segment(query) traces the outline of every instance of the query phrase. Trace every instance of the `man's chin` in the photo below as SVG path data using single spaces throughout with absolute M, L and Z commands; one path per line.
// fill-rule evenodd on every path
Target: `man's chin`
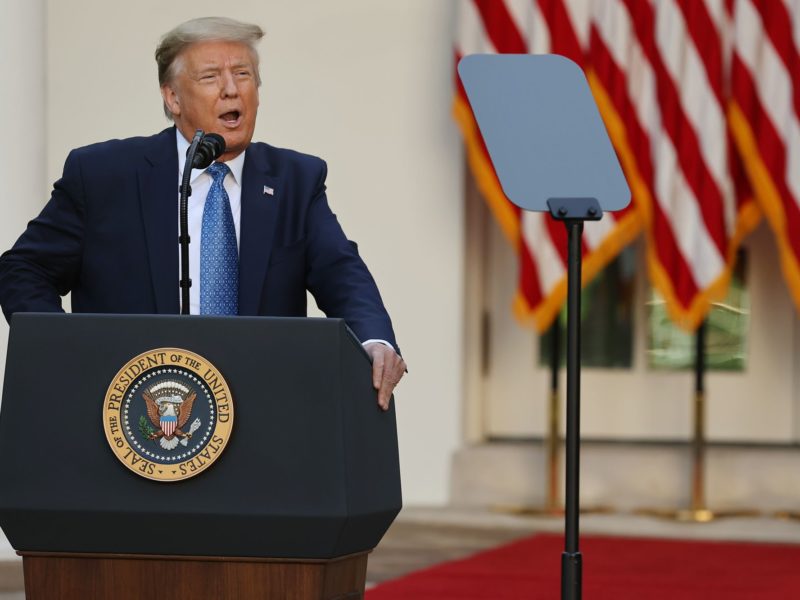
M 219 134 L 225 138 L 226 146 L 225 151 L 221 157 L 221 161 L 227 161 L 233 159 L 244 151 L 250 143 L 248 139 L 247 142 L 243 142 L 241 138 L 230 140 L 223 134 Z

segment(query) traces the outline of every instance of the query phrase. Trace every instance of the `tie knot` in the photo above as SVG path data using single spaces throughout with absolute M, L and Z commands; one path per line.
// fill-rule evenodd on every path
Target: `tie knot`
M 230 169 L 225 163 L 213 162 L 205 171 L 210 175 L 211 175 L 215 183 L 220 183 L 229 172 L 230 174 Z

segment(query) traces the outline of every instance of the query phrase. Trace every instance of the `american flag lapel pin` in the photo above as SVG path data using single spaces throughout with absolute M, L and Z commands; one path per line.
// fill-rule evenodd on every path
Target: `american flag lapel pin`
M 263 194 L 266 196 L 274 196 L 274 190 L 271 186 L 264 185 L 263 190 Z

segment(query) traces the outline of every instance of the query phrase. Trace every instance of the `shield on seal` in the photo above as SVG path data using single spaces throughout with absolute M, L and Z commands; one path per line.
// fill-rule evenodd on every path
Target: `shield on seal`
M 160 415 L 160 426 L 164 433 L 164 436 L 168 438 L 173 435 L 177 425 L 177 415 Z

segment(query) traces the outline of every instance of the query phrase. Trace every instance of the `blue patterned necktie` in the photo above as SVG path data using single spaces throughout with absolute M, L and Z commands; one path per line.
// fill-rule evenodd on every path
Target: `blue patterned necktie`
M 231 171 L 225 163 L 214 163 L 205 170 L 214 179 L 208 193 L 203 211 L 200 256 L 200 315 L 238 315 L 238 253 L 236 233 L 228 195 L 223 186 L 224 177 Z

